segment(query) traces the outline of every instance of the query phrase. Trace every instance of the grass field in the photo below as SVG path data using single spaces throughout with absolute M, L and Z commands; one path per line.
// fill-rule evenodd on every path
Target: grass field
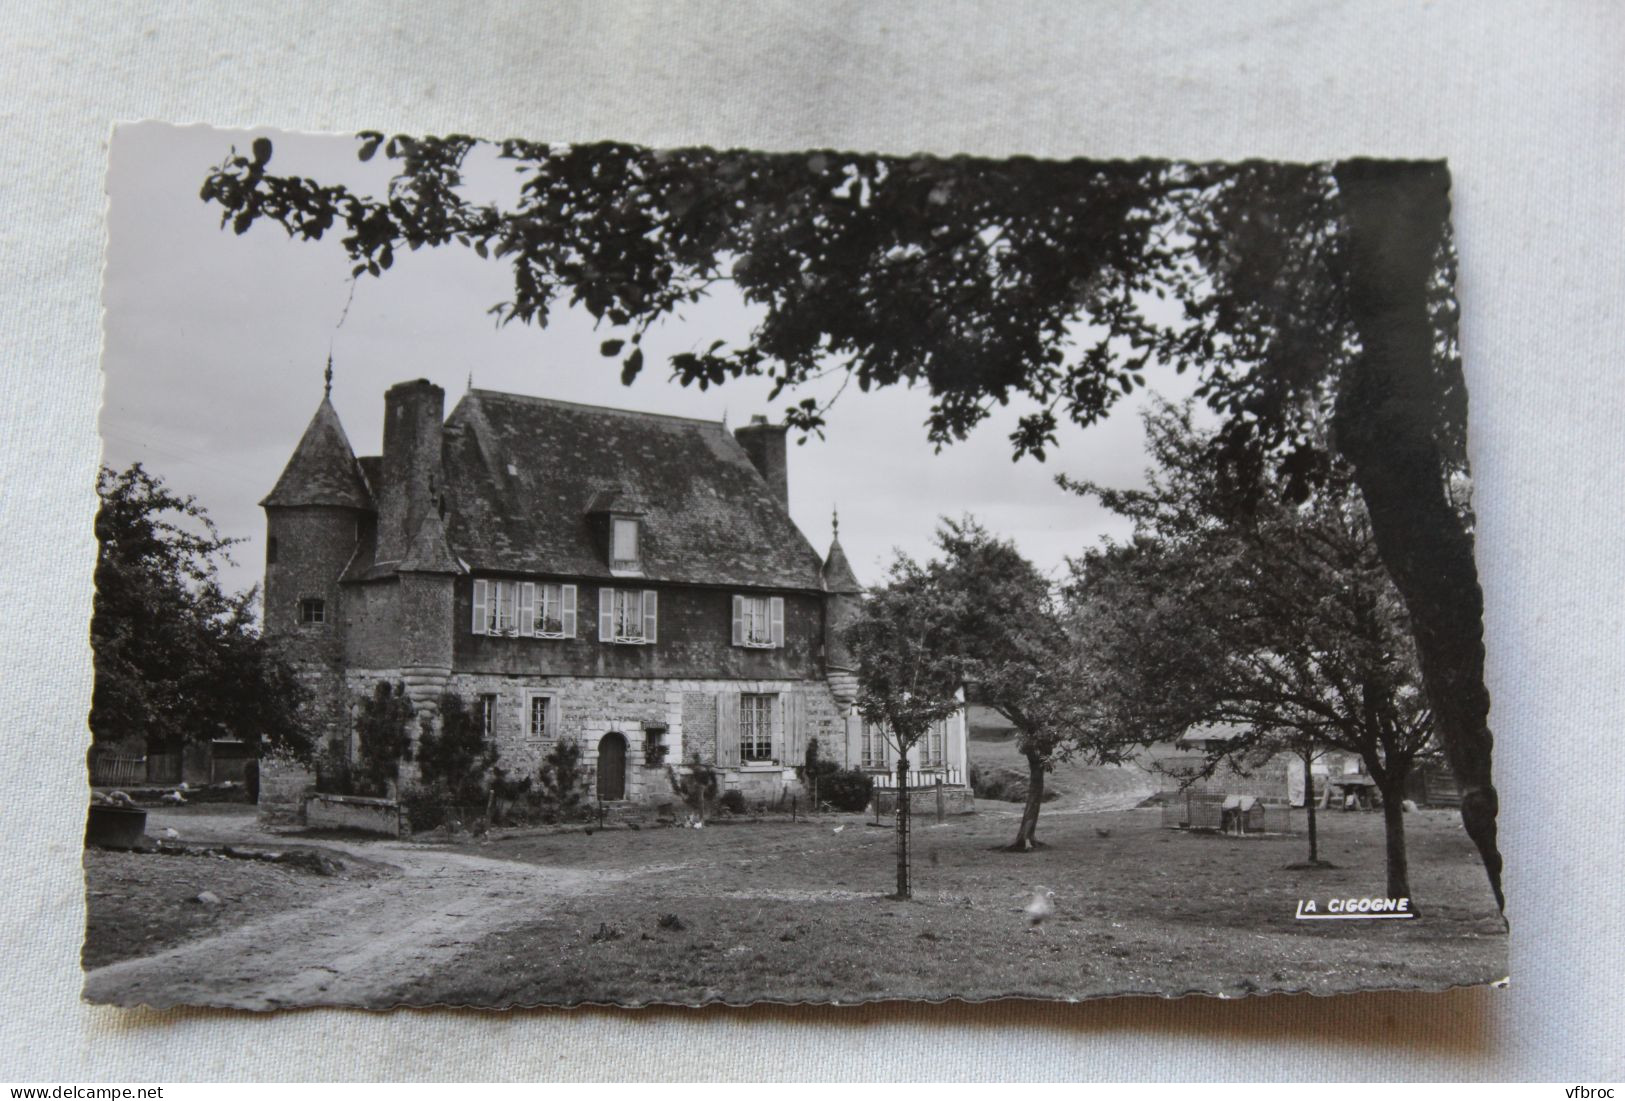
M 999 851 L 1015 832 L 1019 807 L 980 800 L 978 812 L 935 824 L 929 813 L 915 821 L 914 900 L 893 901 L 893 832 L 856 815 L 714 823 L 704 829 L 518 830 L 458 841 L 306 840 L 344 865 L 336 875 L 220 857 L 87 852 L 87 998 L 110 1003 L 268 1008 L 291 1005 L 539 1005 L 543 1004 L 864 1001 L 901 998 L 1088 997 L 1103 995 L 1429 989 L 1496 981 L 1506 973 L 1506 937 L 1477 861 L 1454 812 L 1422 811 L 1407 815 L 1412 881 L 1423 916 L 1410 922 L 1296 921 L 1298 900 L 1380 895 L 1384 881 L 1382 819 L 1371 812 L 1322 815 L 1322 853 L 1336 868 L 1287 871 L 1306 854 L 1302 836 L 1240 837 L 1163 830 L 1155 808 L 1088 813 L 1048 803 L 1039 830 L 1044 846 L 1025 855 Z M 154 812 L 153 828 L 175 828 L 189 844 L 287 845 L 292 839 L 258 835 L 250 813 Z M 1021 909 L 1039 886 L 1054 891 L 1056 913 L 1035 931 Z M 194 901 L 206 889 L 219 904 Z
M 1415 922 L 1300 922 L 1293 918 L 1298 900 L 1382 893 L 1381 818 L 1367 813 L 1329 816 L 1322 844 L 1338 868 L 1307 873 L 1282 870 L 1303 856 L 1301 838 L 1250 839 L 1165 832 L 1155 811 L 1054 815 L 1044 830 L 1049 846 L 1022 856 L 992 851 L 1015 827 L 1008 814 L 969 816 L 918 829 L 914 901 L 891 901 L 892 834 L 852 816 L 838 834 L 829 823 L 739 825 L 706 829 L 516 837 L 479 846 L 480 855 L 544 865 L 609 867 L 649 873 L 549 907 L 533 921 L 493 934 L 446 967 L 422 976 L 397 993 L 404 1004 L 528 1005 L 615 1001 L 624 1004 L 1024 996 L 1071 998 L 1130 993 L 1305 991 L 1320 993 L 1379 988 L 1434 989 L 1495 981 L 1505 975 L 1505 934 L 1456 816 L 1426 811 L 1409 816 L 1414 882 L 1425 917 Z M 1040 931 L 1028 930 L 1020 910 L 1036 884 L 1055 890 L 1057 913 Z

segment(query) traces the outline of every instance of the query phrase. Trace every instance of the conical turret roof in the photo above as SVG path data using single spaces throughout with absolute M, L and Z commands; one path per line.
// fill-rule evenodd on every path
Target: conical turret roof
M 437 573 L 447 573 L 454 574 L 462 572 L 458 559 L 448 546 L 445 526 L 438 512 L 430 512 L 418 529 L 406 556 L 397 566 L 398 572 Z
M 266 507 L 335 506 L 370 510 L 375 507 L 371 492 L 331 401 L 325 395 L 273 489 L 260 504 Z
M 861 593 L 863 588 L 857 579 L 837 538 L 833 538 L 821 570 L 822 587 L 826 592 L 852 594 Z

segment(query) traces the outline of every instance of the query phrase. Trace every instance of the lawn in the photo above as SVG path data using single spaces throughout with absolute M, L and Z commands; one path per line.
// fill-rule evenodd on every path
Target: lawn
M 1027 855 L 992 851 L 1014 831 L 1013 817 L 986 813 L 916 826 L 915 900 L 891 901 L 893 835 L 854 816 L 796 824 L 780 821 L 686 829 L 519 835 L 469 846 L 481 855 L 543 866 L 613 868 L 642 874 L 538 906 L 535 919 L 498 932 L 398 992 L 405 1004 L 535 1005 L 589 1002 L 828 1001 L 1023 995 L 1066 998 L 1133 993 L 1304 991 L 1323 993 L 1376 988 L 1434 989 L 1495 981 L 1505 976 L 1505 933 L 1474 855 L 1454 813 L 1422 811 L 1407 816 L 1413 884 L 1425 916 L 1413 922 L 1302 922 L 1294 919 L 1298 900 L 1381 894 L 1384 879 L 1381 817 L 1363 813 L 1323 815 L 1322 852 L 1338 867 L 1310 872 L 1283 870 L 1305 854 L 1302 837 L 1242 838 L 1163 831 L 1155 810 L 1049 816 L 1039 831 L 1047 846 Z M 1056 915 L 1037 932 L 1027 928 L 1021 908 L 1038 884 L 1055 891 Z

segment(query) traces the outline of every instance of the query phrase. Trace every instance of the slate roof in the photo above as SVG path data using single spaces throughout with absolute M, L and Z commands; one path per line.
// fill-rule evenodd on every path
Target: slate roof
M 594 532 L 592 511 L 605 508 L 641 512 L 640 557 L 643 577 L 649 581 L 820 591 L 822 561 L 724 424 L 473 389 L 461 399 L 445 424 L 444 451 L 448 539 L 451 550 L 474 570 L 612 579 L 605 552 Z
M 339 506 L 370 510 L 375 506 L 368 484 L 330 400 L 325 395 L 272 491 L 259 503 L 266 507 Z
M 828 555 L 821 570 L 822 586 L 826 592 L 848 594 L 862 593 L 863 589 L 852 570 L 843 549 L 836 538 L 832 540 Z
M 405 557 L 396 567 L 397 572 L 438 573 L 456 574 L 462 572 L 460 565 L 447 543 L 445 526 L 438 514 L 431 512 L 421 524 Z

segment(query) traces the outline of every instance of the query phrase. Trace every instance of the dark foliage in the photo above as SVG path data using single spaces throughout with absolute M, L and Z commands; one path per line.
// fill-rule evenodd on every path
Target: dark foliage
M 96 592 L 91 629 L 96 672 L 89 726 L 97 744 L 132 743 L 152 752 L 177 752 L 183 743 L 233 736 L 262 748 L 278 748 L 304 760 L 310 756 L 313 737 L 299 710 L 307 694 L 289 664 L 259 632 L 254 617 L 257 589 L 230 596 L 218 585 L 217 566 L 235 541 L 221 536 L 204 510 L 192 498 L 178 496 L 138 463 L 121 472 L 103 466 L 98 477 Z
M 414 709 L 402 683 L 380 682 L 375 687 L 372 696 L 360 699 L 355 723 L 356 739 L 356 767 L 359 783 L 365 785 L 366 793 L 381 796 L 391 793 L 398 781 L 400 763 L 412 760 L 410 728 L 414 715 Z
M 499 755 L 495 744 L 486 737 L 479 721 L 459 694 L 447 691 L 439 699 L 440 728 L 437 734 L 426 714 L 420 721 L 421 729 L 415 754 L 415 759 L 424 784 L 442 787 L 451 803 L 468 806 L 484 804 L 491 793 L 486 780 Z
M 570 738 L 557 741 L 542 760 L 535 790 L 540 813 L 545 821 L 570 821 L 580 816 L 584 798 L 582 769 L 580 763 L 581 752 L 579 744 Z
M 694 754 L 682 770 L 668 766 L 667 774 L 673 790 L 693 812 L 704 820 L 717 797 L 718 787 L 718 778 L 715 770 Z

